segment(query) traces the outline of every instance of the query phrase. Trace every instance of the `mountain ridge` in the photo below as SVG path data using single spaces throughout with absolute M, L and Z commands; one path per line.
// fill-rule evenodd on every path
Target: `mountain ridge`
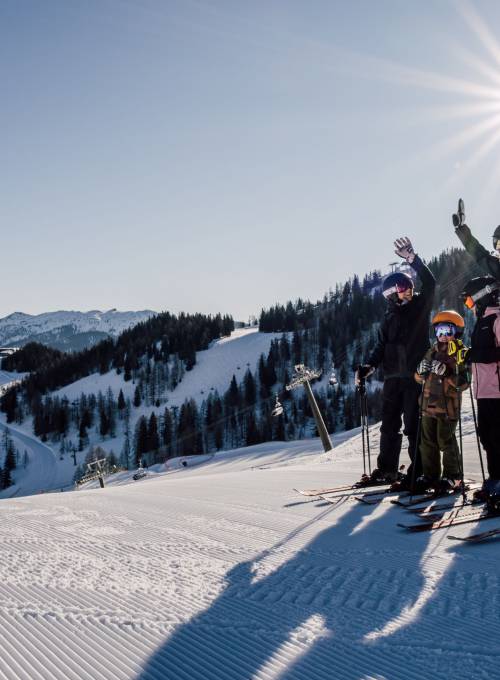
M 86 347 L 90 347 L 106 337 L 116 337 L 125 330 L 156 315 L 156 311 L 150 310 L 128 311 L 120 312 L 115 308 L 105 311 L 94 309 L 87 312 L 83 312 L 76 310 L 61 310 L 33 315 L 17 311 L 0 319 L 0 345 L 4 346 L 8 345 L 23 346 L 30 342 L 40 342 L 54 348 L 66 351 L 76 351 Z

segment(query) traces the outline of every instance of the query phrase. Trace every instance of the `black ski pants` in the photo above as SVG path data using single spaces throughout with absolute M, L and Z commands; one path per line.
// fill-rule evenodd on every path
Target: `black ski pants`
M 477 399 L 478 432 L 481 443 L 486 453 L 488 473 L 490 478 L 500 480 L 500 399 L 493 398 L 491 399 Z
M 404 428 L 403 433 L 407 436 L 409 445 L 408 451 L 412 463 L 408 471 L 408 475 L 413 476 L 413 465 L 416 464 L 415 477 L 421 476 L 422 472 L 420 456 L 416 456 L 419 413 L 419 397 L 422 389 L 413 378 L 389 378 L 384 381 L 383 390 L 382 419 L 380 445 L 380 451 L 377 461 L 377 467 L 384 473 L 394 474 L 398 471 L 400 454 L 402 441 L 401 426 L 404 420 Z

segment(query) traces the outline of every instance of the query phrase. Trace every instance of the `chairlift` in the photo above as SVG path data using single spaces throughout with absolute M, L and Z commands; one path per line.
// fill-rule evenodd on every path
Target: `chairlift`
M 273 417 L 277 417 L 283 414 L 283 407 L 278 398 L 278 395 L 276 395 L 276 401 L 274 407 L 272 411 L 272 415 Z
M 133 476 L 133 479 L 136 481 L 146 476 L 147 474 L 146 470 L 142 467 L 139 467 L 136 472 Z

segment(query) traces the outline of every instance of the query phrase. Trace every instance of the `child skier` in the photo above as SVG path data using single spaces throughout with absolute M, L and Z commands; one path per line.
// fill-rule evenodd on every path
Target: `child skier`
M 423 491 L 432 488 L 438 491 L 458 489 L 463 476 L 462 463 L 456 439 L 455 432 L 460 412 L 461 402 L 460 392 L 469 386 L 466 367 L 462 360 L 465 349 L 461 339 L 464 329 L 464 319 L 454 310 L 444 310 L 433 316 L 432 323 L 436 342 L 427 352 L 417 368 L 414 379 L 423 386 L 421 400 L 421 420 L 419 450 L 422 463 L 423 475 L 416 480 L 416 490 Z M 440 452 L 443 452 L 443 465 L 441 470 L 441 461 Z

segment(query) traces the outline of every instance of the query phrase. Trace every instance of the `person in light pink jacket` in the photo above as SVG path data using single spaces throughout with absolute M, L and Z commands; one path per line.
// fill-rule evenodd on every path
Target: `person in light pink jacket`
M 490 276 L 484 276 L 473 279 L 467 283 L 462 294 L 465 305 L 475 313 L 476 323 L 471 336 L 471 348 L 467 358 L 472 363 L 472 374 L 474 389 L 474 395 L 477 400 L 478 428 L 479 437 L 486 454 L 489 478 L 484 484 L 481 496 L 500 509 L 500 283 Z

